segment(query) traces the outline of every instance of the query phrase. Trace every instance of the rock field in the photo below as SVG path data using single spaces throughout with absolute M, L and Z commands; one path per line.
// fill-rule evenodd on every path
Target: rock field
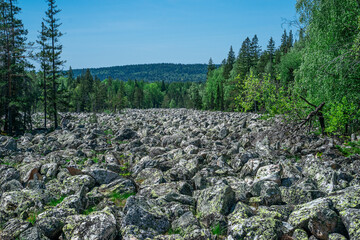
M 292 134 L 280 128 L 280 119 L 262 120 L 258 114 L 211 112 L 181 109 L 171 110 L 162 109 L 136 110 L 128 109 L 122 114 L 64 114 L 59 129 L 50 132 L 40 129 L 17 138 L 0 136 L 0 239 L 42 240 L 53 239 L 71 240 L 156 239 L 218 239 L 271 240 L 360 239 L 360 156 L 343 157 L 334 145 L 341 144 L 338 140 L 313 134 L 298 133 Z M 40 127 L 40 117 L 36 116 L 34 124 Z

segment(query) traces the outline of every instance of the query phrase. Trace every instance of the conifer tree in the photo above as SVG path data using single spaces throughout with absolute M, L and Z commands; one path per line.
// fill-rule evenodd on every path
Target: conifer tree
M 29 92 L 30 81 L 25 72 L 25 68 L 30 66 L 26 58 L 26 40 L 27 31 L 25 30 L 22 21 L 16 17 L 21 10 L 16 4 L 16 0 L 0 0 L 0 7 L 1 11 L 0 20 L 0 58 L 0 73 L 1 77 L 0 86 L 1 97 L 0 102 L 1 103 L 0 118 L 1 120 L 5 116 L 3 129 L 9 134 L 16 132 L 24 131 L 28 120 L 23 117 L 30 114 L 30 109 L 27 108 L 31 99 L 26 97 L 30 95 Z
M 224 71 L 223 73 L 224 79 L 228 79 L 230 77 L 230 73 L 233 68 L 233 66 L 235 62 L 235 56 L 232 46 L 231 46 L 229 51 L 227 59 L 224 67 Z
M 212 71 L 216 69 L 216 67 L 213 62 L 212 58 L 210 58 L 209 61 L 207 71 L 207 78 L 211 72 Z
M 259 46 L 257 34 L 256 36 L 255 34 L 251 42 L 250 47 L 250 65 L 251 67 L 256 66 L 258 62 L 260 57 L 261 47 Z
M 52 107 L 51 111 L 53 115 L 54 121 L 54 127 L 57 128 L 58 126 L 57 100 L 58 84 L 58 80 L 60 69 L 65 62 L 61 60 L 62 46 L 59 42 L 60 38 L 63 34 L 60 32 L 59 28 L 61 25 L 58 20 L 57 15 L 61 10 L 56 6 L 56 0 L 47 0 L 48 4 L 48 9 L 46 12 L 46 17 L 44 20 L 46 24 L 46 36 L 49 41 L 49 59 L 51 63 L 50 72 L 50 77 L 52 86 L 50 99 Z
M 275 42 L 272 37 L 271 37 L 267 46 L 267 51 L 269 55 L 269 58 L 270 62 L 273 62 L 275 54 Z
M 47 104 L 48 84 L 48 74 L 51 68 L 49 60 L 50 55 L 47 35 L 46 34 L 46 28 L 44 22 L 42 22 L 42 25 L 40 35 L 38 36 L 38 40 L 36 41 L 39 46 L 41 50 L 40 52 L 36 54 L 39 61 L 40 61 L 40 65 L 42 72 L 42 77 L 43 97 L 44 117 L 44 128 L 48 127 L 47 126 Z

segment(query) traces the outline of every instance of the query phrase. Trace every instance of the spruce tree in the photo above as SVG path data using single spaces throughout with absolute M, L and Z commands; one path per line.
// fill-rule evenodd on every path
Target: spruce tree
M 211 72 L 212 71 L 216 69 L 216 67 L 213 62 L 212 58 L 210 58 L 209 61 L 207 71 L 207 75 L 208 77 Z
M 228 79 L 230 77 L 230 73 L 233 68 L 233 66 L 235 62 L 235 56 L 232 46 L 231 46 L 229 51 L 225 66 L 224 65 L 224 70 L 223 75 L 225 79 Z
M 46 36 L 50 42 L 49 47 L 49 59 L 51 63 L 50 72 L 50 77 L 52 85 L 50 101 L 51 101 L 53 118 L 54 118 L 54 128 L 58 128 L 58 123 L 57 102 L 58 82 L 59 73 L 64 62 L 61 60 L 62 46 L 59 42 L 60 38 L 63 34 L 60 32 L 59 28 L 61 25 L 58 20 L 57 15 L 61 10 L 56 6 L 56 0 L 47 0 L 48 4 L 48 9 L 46 12 L 46 17 L 44 20 L 46 24 Z
M 0 20 L 0 58 L 0 73 L 1 77 L 0 86 L 1 97 L 0 101 L 1 105 L 0 116 L 2 120 L 4 115 L 3 129 L 9 134 L 16 132 L 24 131 L 26 127 L 28 119 L 23 117 L 30 114 L 29 103 L 27 102 L 33 100 L 26 97 L 29 96 L 31 84 L 30 79 L 26 76 L 25 68 L 30 66 L 26 58 L 26 38 L 27 32 L 24 28 L 22 21 L 16 17 L 22 11 L 16 4 L 16 0 L 0 0 L 0 7 L 1 11 Z
M 250 66 L 252 67 L 256 66 L 258 62 L 260 57 L 261 47 L 259 46 L 257 34 L 256 36 L 255 34 L 250 44 Z
M 270 62 L 273 62 L 275 54 L 275 42 L 272 37 L 271 37 L 267 46 L 267 51 L 269 54 L 269 58 Z
M 39 46 L 41 50 L 40 52 L 36 54 L 37 58 L 40 62 L 40 66 L 42 71 L 42 78 L 43 96 L 44 118 L 44 128 L 47 128 L 47 104 L 48 84 L 48 74 L 51 68 L 50 61 L 50 55 L 47 35 L 46 34 L 46 28 L 44 22 L 42 22 L 42 25 L 40 35 L 38 36 L 38 40 L 36 41 Z

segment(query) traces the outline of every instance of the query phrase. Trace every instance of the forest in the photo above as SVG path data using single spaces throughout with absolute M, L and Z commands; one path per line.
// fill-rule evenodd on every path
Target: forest
M 203 82 L 206 80 L 207 66 L 206 64 L 176 64 L 163 63 L 159 64 L 143 64 L 120 66 L 109 67 L 99 68 L 93 68 L 89 69 L 91 74 L 97 77 L 101 80 L 104 80 L 109 77 L 116 79 L 125 81 L 130 80 L 142 80 L 146 82 L 152 82 L 165 80 L 163 81 L 168 82 Z M 80 76 L 85 69 L 72 69 L 73 73 L 75 77 Z
M 19 16 L 20 6 L 13 0 L 1 0 L 0 33 L 0 129 L 3 134 L 14 135 L 22 133 L 32 128 L 31 115 L 37 112 L 44 112 L 44 127 L 56 129 L 59 125 L 59 112 L 118 112 L 125 108 L 190 108 L 206 110 L 227 111 L 258 112 L 270 117 L 280 113 L 294 121 L 304 118 L 320 105 L 325 124 L 324 134 L 349 134 L 359 131 L 360 105 L 360 0 L 297 0 L 296 7 L 299 19 L 288 23 L 289 27 L 296 28 L 296 32 L 284 30 L 280 43 L 275 43 L 272 37 L 264 49 L 260 46 L 257 35 L 247 37 L 236 55 L 232 46 L 221 65 L 215 65 L 211 58 L 203 75 L 197 73 L 203 66 L 197 65 L 182 72 L 176 72 L 167 78 L 157 79 L 162 73 L 160 65 L 149 65 L 138 73 L 133 69 L 107 68 L 95 70 L 74 71 L 70 69 L 64 73 L 63 66 L 61 36 L 61 20 L 56 16 L 60 11 L 55 0 L 48 0 L 48 9 L 44 14 L 44 21 L 40 27 L 37 43 L 28 43 L 26 36 L 27 32 Z M 29 60 L 34 58 L 42 68 L 36 71 Z M 192 70 L 196 72 L 195 82 L 189 81 Z M 51 120 L 52 126 L 48 124 L 47 119 Z M 109 77 L 114 73 L 116 78 Z

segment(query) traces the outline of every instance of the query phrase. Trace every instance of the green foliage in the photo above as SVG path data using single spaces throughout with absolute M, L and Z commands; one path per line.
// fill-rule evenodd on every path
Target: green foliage
M 360 141 L 357 141 L 353 142 L 348 142 L 344 143 L 344 147 L 337 145 L 336 144 L 336 148 L 345 156 L 348 157 L 356 154 L 360 154 Z
M 212 227 L 211 231 L 213 235 L 220 236 L 224 236 L 226 233 L 226 229 L 221 226 L 219 222 L 218 224 L 213 227 Z
M 243 82 L 239 82 L 239 84 L 243 84 L 242 89 L 241 95 L 236 98 L 237 101 L 241 109 L 242 109 L 246 112 L 252 110 L 258 111 L 265 112 L 271 115 L 279 114 L 288 112 L 291 108 L 290 100 L 289 102 L 286 92 L 283 87 L 277 87 L 276 83 L 272 81 L 270 75 L 264 75 L 263 78 L 258 77 L 251 71 L 249 75 L 245 78 Z
M 166 235 L 173 235 L 177 234 L 180 235 L 184 235 L 184 233 L 180 228 L 176 229 L 174 229 L 170 228 L 166 233 Z
M 61 198 L 51 200 L 48 204 L 48 206 L 53 206 L 54 207 L 61 203 L 66 197 L 67 196 L 64 196 L 60 197 Z
M 113 135 L 113 130 L 112 129 L 108 129 L 104 131 L 105 135 Z
M 37 217 L 39 213 L 29 213 L 28 218 L 25 220 L 33 225 L 35 225 L 37 218 Z
M 352 130 L 358 130 L 359 127 L 360 111 L 359 107 L 354 103 L 350 100 L 349 102 L 345 95 L 339 103 L 331 103 L 329 109 L 330 110 L 326 112 L 326 116 L 328 120 L 328 125 L 326 129 L 327 133 L 337 133 L 335 132 L 344 133 L 349 133 L 350 129 L 348 128 L 356 128 Z
M 137 193 L 128 192 L 124 193 L 112 192 L 109 197 L 110 197 L 110 200 L 114 202 L 118 207 L 124 207 L 126 203 L 126 200 L 131 196 L 135 195 Z
M 88 215 L 98 210 L 97 209 L 94 205 L 93 207 L 87 208 L 89 209 L 84 210 L 83 215 Z

